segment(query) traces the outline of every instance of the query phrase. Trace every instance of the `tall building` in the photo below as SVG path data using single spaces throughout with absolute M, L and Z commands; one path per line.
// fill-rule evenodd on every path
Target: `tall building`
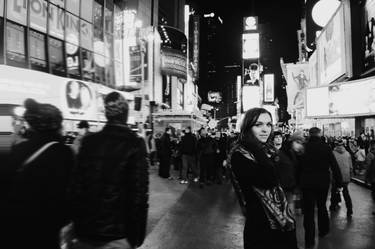
M 201 24 L 201 28 L 200 49 L 201 49 L 200 56 L 201 65 L 200 70 L 200 75 L 199 92 L 202 97 L 203 102 L 207 102 L 207 95 L 208 91 L 212 90 L 216 91 L 221 90 L 222 84 L 222 76 L 224 63 L 223 62 L 222 51 L 220 47 L 222 36 L 223 26 L 223 21 L 220 16 L 214 13 L 210 13 L 208 14 L 204 14 L 202 20 Z

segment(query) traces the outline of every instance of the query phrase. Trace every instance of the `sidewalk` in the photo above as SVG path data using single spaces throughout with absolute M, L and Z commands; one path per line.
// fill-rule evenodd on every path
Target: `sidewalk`
M 158 166 L 150 166 L 149 173 L 149 178 L 150 182 L 149 187 L 149 210 L 148 217 L 147 234 L 151 233 L 160 219 L 166 214 L 171 207 L 175 205 L 179 199 L 186 190 L 188 185 L 180 184 L 177 180 L 178 176 L 178 172 L 171 167 L 171 176 L 176 180 L 170 180 L 162 178 L 158 176 Z

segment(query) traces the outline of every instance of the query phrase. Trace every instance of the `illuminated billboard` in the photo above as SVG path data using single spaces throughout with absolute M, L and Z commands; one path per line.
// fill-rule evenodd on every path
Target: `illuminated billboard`
M 264 77 L 264 102 L 273 102 L 274 100 L 274 74 L 265 74 Z
M 244 17 L 243 22 L 244 26 L 243 29 L 245 32 L 248 31 L 254 31 L 258 29 L 258 18 L 254 16 L 250 16 L 248 17 Z
M 258 59 L 260 55 L 259 50 L 259 33 L 244 33 L 243 36 L 242 41 L 243 55 L 243 59 Z
M 307 89 L 307 116 L 346 116 L 369 115 L 375 115 L 375 77 L 365 78 L 367 79 L 353 81 L 341 84 L 336 84 L 324 87 Z M 354 100 L 356 101 L 349 101 Z
M 220 103 L 222 100 L 222 96 L 220 92 L 209 91 L 208 94 L 208 102 L 213 103 Z
M 246 85 L 252 85 L 259 86 L 259 64 L 251 61 L 243 61 L 243 77 L 244 81 L 243 84 Z
M 343 6 L 341 6 L 334 16 L 321 33 L 317 40 L 319 65 L 319 72 L 320 70 L 319 80 L 320 84 L 328 84 L 340 77 L 346 73 L 346 58 L 344 24 L 344 15 Z
M 242 89 L 242 101 L 243 111 L 245 111 L 245 112 L 250 109 L 256 107 L 260 107 L 261 96 L 260 95 L 260 87 L 258 86 L 252 86 L 244 85 Z
M 305 103 L 304 94 L 305 89 L 309 86 L 310 81 L 309 74 L 309 65 L 306 63 L 295 64 L 291 63 L 286 65 L 287 73 L 287 87 L 286 87 L 288 99 L 288 112 L 291 113 L 296 109 L 304 108 Z

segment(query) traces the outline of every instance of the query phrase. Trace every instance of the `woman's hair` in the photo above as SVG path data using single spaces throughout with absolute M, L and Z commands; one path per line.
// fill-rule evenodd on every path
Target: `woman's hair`
M 240 129 L 240 133 L 238 141 L 239 143 L 240 144 L 246 147 L 252 144 L 256 144 L 260 146 L 260 142 L 258 140 L 254 135 L 251 128 L 255 125 L 258 120 L 260 115 L 263 114 L 268 114 L 270 117 L 272 122 L 272 116 L 270 112 L 263 108 L 252 108 L 246 112 L 241 125 Z M 273 129 L 272 127 L 271 133 L 267 141 L 267 144 L 271 144 L 272 138 Z

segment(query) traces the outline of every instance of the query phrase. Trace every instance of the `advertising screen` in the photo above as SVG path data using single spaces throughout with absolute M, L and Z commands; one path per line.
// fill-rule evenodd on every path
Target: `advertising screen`
M 267 102 L 273 102 L 274 100 L 274 74 L 265 74 L 264 77 L 264 101 Z
M 319 64 L 320 72 L 320 84 L 328 84 L 335 80 L 346 73 L 346 63 L 345 44 L 344 25 L 344 21 L 343 6 L 341 6 L 322 32 L 317 40 Z
M 249 60 L 245 60 L 244 62 L 243 60 L 243 80 L 244 80 L 243 84 L 246 85 L 252 85 L 259 86 L 259 77 L 260 79 L 259 72 L 259 66 L 257 62 Z
M 365 23 L 366 25 L 364 31 L 364 39 L 365 49 L 363 54 L 364 58 L 364 71 L 368 71 L 375 68 L 375 41 L 374 37 L 375 33 L 375 0 L 367 0 L 365 6 L 364 12 L 365 16 Z
M 246 111 L 252 108 L 256 107 L 260 107 L 260 87 L 258 86 L 248 86 L 244 85 L 242 89 L 242 101 L 243 111 Z
M 365 115 L 373 115 L 375 112 L 375 77 L 371 78 L 367 78 L 363 80 L 352 81 L 348 83 L 338 84 L 317 88 L 307 89 L 307 116 L 342 116 Z
M 305 63 L 301 64 L 287 64 L 286 68 L 287 74 L 287 87 L 286 87 L 288 99 L 288 110 L 291 114 L 294 109 L 304 108 L 305 103 L 305 99 L 304 93 L 305 89 L 309 86 L 310 82 L 309 73 L 309 65 Z
M 329 100 L 328 87 L 323 87 L 319 88 L 315 88 L 307 89 L 306 92 L 306 115 L 309 116 L 324 116 L 329 114 L 328 109 L 329 104 Z
M 244 33 L 243 35 L 242 42 L 243 40 L 242 46 L 243 44 L 242 50 L 243 48 L 243 59 L 255 59 L 259 58 L 260 53 L 259 52 L 259 33 Z
M 208 93 L 208 102 L 213 103 L 220 103 L 222 100 L 222 94 L 220 92 L 210 91 Z

